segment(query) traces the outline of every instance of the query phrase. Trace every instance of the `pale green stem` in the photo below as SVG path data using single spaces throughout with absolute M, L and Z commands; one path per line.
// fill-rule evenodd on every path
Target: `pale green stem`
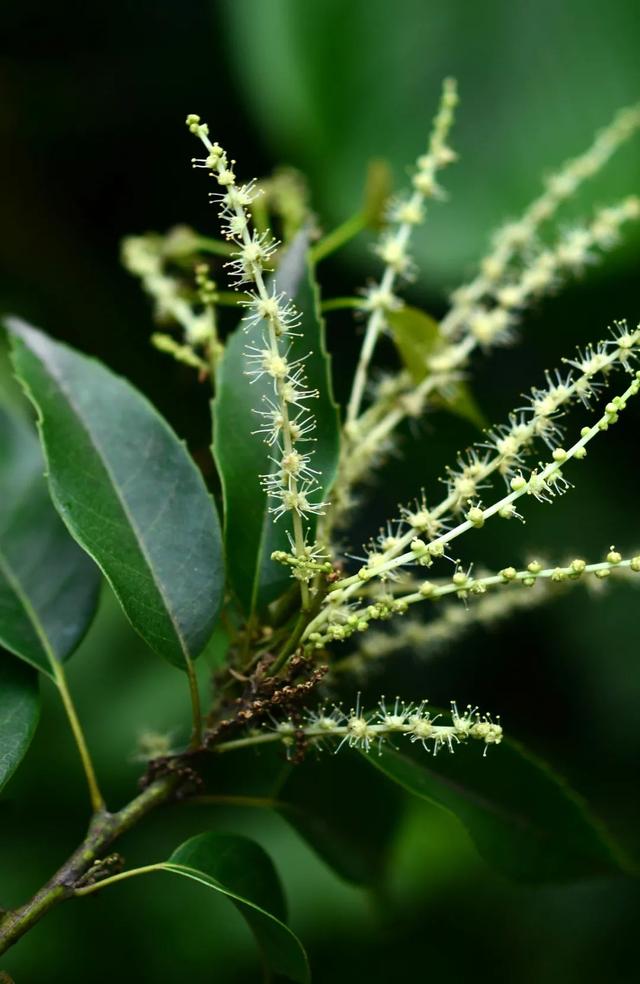
M 62 663 L 52 657 L 51 662 L 55 683 L 61 698 L 80 757 L 85 774 L 90 796 L 91 803 L 94 813 L 101 813 L 105 807 L 104 800 L 100 791 L 92 761 L 67 683 Z
M 346 220 L 320 240 L 310 251 L 311 258 L 314 263 L 318 263 L 345 245 L 367 227 L 367 218 L 364 212 L 360 211 Z
M 266 732 L 249 736 L 244 738 L 236 739 L 221 743 L 215 746 L 215 753 L 223 753 L 267 743 L 271 743 L 282 740 L 282 736 L 275 732 Z
M 201 251 L 229 258 L 232 255 L 234 248 L 230 243 L 210 237 L 198 236 L 197 243 L 197 248 Z
M 166 870 L 164 864 L 158 863 L 128 870 L 108 877 L 90 885 L 75 889 L 74 894 L 77 897 L 85 896 L 91 894 L 108 886 L 135 876 Z
M 237 307 L 243 305 L 243 296 L 237 292 L 231 291 L 220 291 L 216 290 L 215 303 L 221 306 Z
M 322 302 L 320 308 L 322 314 L 336 310 L 349 309 L 362 309 L 364 304 L 363 298 L 347 296 L 348 297 L 341 297 L 331 298 Z
M 359 413 L 367 381 L 369 365 L 380 334 L 386 325 L 386 320 L 382 309 L 377 308 L 370 313 L 365 332 L 365 335 L 354 377 L 351 393 L 347 408 L 345 425 L 347 426 L 355 421 Z M 392 267 L 387 266 L 380 282 L 380 292 L 391 293 L 396 279 L 396 273 Z M 404 239 L 408 238 L 411 227 L 407 224 Z M 406 226 L 402 226 L 398 234 L 399 239 Z
M 202 743 L 202 715 L 200 698 L 197 678 L 193 662 L 189 657 L 185 657 L 186 663 L 186 669 L 188 678 L 192 709 L 192 728 L 191 749 L 199 748 Z
M 57 658 L 50 641 L 31 600 L 24 590 L 18 578 L 8 565 L 2 563 L 3 574 L 11 584 L 22 604 L 45 653 L 51 672 L 64 706 L 74 739 L 78 748 L 88 784 L 92 806 L 96 814 L 104 809 L 104 801 L 99 789 L 95 773 L 80 723 L 68 688 L 62 663 Z

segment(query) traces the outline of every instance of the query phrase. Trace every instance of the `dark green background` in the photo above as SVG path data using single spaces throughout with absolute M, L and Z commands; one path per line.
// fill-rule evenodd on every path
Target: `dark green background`
M 190 375 L 147 347 L 151 323 L 147 303 L 117 262 L 121 236 L 185 221 L 211 232 L 215 226 L 202 183 L 187 164 L 195 149 L 182 121 L 187 112 L 200 112 L 249 177 L 285 160 L 309 172 L 318 216 L 330 228 L 356 205 L 368 157 L 389 158 L 397 181 L 424 143 L 442 75 L 457 75 L 462 99 L 454 139 L 462 160 L 443 177 L 452 201 L 434 208 L 417 248 L 422 271 L 410 295 L 436 315 L 443 311 L 446 290 L 470 272 L 492 226 L 521 207 L 539 188 L 538 175 L 587 145 L 593 131 L 639 95 L 639 9 L 635 0 L 442 2 L 363 0 L 114 1 L 110 4 L 24 2 L 3 8 L 0 46 L 0 304 L 102 359 L 149 393 L 203 461 L 208 440 L 206 395 Z M 256 811 L 168 810 L 129 838 L 124 851 L 132 864 L 164 858 L 183 837 L 212 826 L 252 833 L 272 853 L 289 893 L 293 924 L 309 947 L 317 981 L 390 981 L 399 977 L 531 982 L 634 981 L 638 885 L 622 877 L 548 889 L 513 888 L 482 865 L 453 819 L 420 805 L 410 806 L 391 863 L 391 890 L 382 904 L 345 885 L 320 864 L 282 821 Z M 639 749 L 638 589 L 610 586 L 598 595 L 580 589 L 491 632 L 479 632 L 431 664 L 399 659 L 367 687 L 374 701 L 381 691 L 473 702 L 501 714 L 506 728 L 564 772 L 636 858 L 639 854 L 636 767 Z M 258 975 L 253 946 L 236 914 L 202 890 L 157 876 L 58 909 L 0 964 L 20 984 L 44 981 L 254 981 Z M 173 728 L 188 708 L 181 677 L 146 651 L 105 593 L 98 622 L 70 666 L 71 681 L 111 803 L 130 797 L 140 767 L 130 757 L 142 727 Z M 526 527 L 501 525 L 464 544 L 464 560 L 482 558 L 500 567 L 527 560 L 535 550 L 558 562 L 577 553 L 596 559 L 614 542 L 623 552 L 640 549 L 638 494 L 640 413 L 635 409 L 590 454 L 577 487 L 552 508 L 528 506 Z M 45 685 L 45 713 L 32 751 L 0 803 L 0 900 L 13 905 L 35 889 L 79 839 L 85 820 L 85 793 L 61 711 Z M 525 318 L 522 345 L 478 362 L 476 394 L 489 418 L 501 420 L 525 389 L 577 343 L 600 337 L 614 317 L 638 321 L 638 230 L 621 250 Z M 360 512 L 353 547 L 416 491 L 417 475 L 429 491 L 454 451 L 475 438 L 470 427 L 438 415 L 405 440 L 407 466 L 383 469 L 368 508 Z M 566 211 L 567 217 L 640 188 L 640 136 Z M 350 292 L 375 271 L 367 238 L 321 270 L 328 294 Z M 352 318 L 337 315 L 329 328 L 342 396 L 359 339 Z M 327 791 L 339 810 L 341 789 Z

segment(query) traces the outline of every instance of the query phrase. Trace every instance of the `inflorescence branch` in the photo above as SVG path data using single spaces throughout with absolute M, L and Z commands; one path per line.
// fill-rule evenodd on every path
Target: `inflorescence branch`
M 521 482 L 525 458 L 535 440 L 541 440 L 553 451 L 554 460 L 563 453 L 559 445 L 564 433 L 559 419 L 576 400 L 588 407 L 611 371 L 618 366 L 629 371 L 640 346 L 640 328 L 629 330 L 624 321 L 616 324 L 611 339 L 589 347 L 563 362 L 568 368 L 565 376 L 547 374 L 545 387 L 534 387 L 525 399 L 525 405 L 511 414 L 507 423 L 489 430 L 484 441 L 457 459 L 457 468 L 449 470 L 446 479 L 448 494 L 440 503 L 428 510 L 424 499 L 417 503 L 415 509 L 403 509 L 394 535 L 383 534 L 369 560 L 369 568 L 402 555 L 416 538 L 425 534 L 432 539 L 445 530 L 452 516 L 467 511 L 471 526 L 483 522 L 477 513 L 479 496 L 492 476 L 500 475 L 507 481 Z M 507 512 L 505 518 L 515 514 L 512 510 Z M 579 450 L 578 458 L 585 455 Z
M 301 316 L 294 303 L 274 283 L 268 288 L 263 277 L 279 244 L 268 231 L 259 232 L 251 228 L 249 208 L 259 193 L 254 180 L 241 186 L 237 184 L 232 162 L 219 144 L 210 142 L 207 126 L 194 114 L 187 116 L 187 126 L 201 140 L 207 151 L 206 159 L 193 159 L 194 166 L 205 167 L 221 189 L 212 196 L 217 205 L 225 238 L 236 247 L 228 264 L 232 285 L 245 291 L 247 312 L 244 319 L 247 329 L 265 325 L 265 331 L 261 345 L 247 347 L 247 373 L 254 381 L 266 376 L 273 381 L 274 400 L 267 401 L 268 410 L 258 410 L 264 422 L 260 430 L 276 452 L 273 472 L 261 477 L 263 487 L 274 503 L 270 510 L 276 519 L 285 514 L 291 514 L 293 527 L 293 555 L 305 559 L 313 548 L 308 546 L 305 522 L 309 514 L 321 514 L 325 503 L 311 500 L 318 489 L 318 472 L 311 467 L 312 453 L 298 450 L 300 442 L 308 441 L 316 423 L 306 403 L 318 395 L 316 391 L 308 388 L 304 368 L 304 358 L 290 359 L 292 340 L 301 324 Z M 305 607 L 309 599 L 308 585 L 302 580 L 301 585 Z
M 484 743 L 485 749 L 492 744 L 499 744 L 503 737 L 502 727 L 488 715 L 480 715 L 477 709 L 469 706 L 460 714 L 455 703 L 451 703 L 451 724 L 439 724 L 440 714 L 432 715 L 427 706 L 427 701 L 404 703 L 397 698 L 389 709 L 383 697 L 374 711 L 366 712 L 362 710 L 359 695 L 355 707 L 345 713 L 338 704 L 329 709 L 321 706 L 317 712 L 307 712 L 304 722 L 289 720 L 275 723 L 267 729 L 215 746 L 218 753 L 280 740 L 291 750 L 298 744 L 322 747 L 326 744 L 334 745 L 336 753 L 346 746 L 368 752 L 375 748 L 380 753 L 385 743 L 392 743 L 394 739 L 403 738 L 420 745 L 435 755 L 444 747 L 453 752 L 454 746 L 472 739 Z
M 308 643 L 315 648 L 321 648 L 331 641 L 346 639 L 356 632 L 364 632 L 373 621 L 382 620 L 406 613 L 410 606 L 426 600 L 437 601 L 452 594 L 463 600 L 484 596 L 489 590 L 517 586 L 533 588 L 543 582 L 554 584 L 567 584 L 576 582 L 584 576 L 591 574 L 600 581 L 617 571 L 640 572 L 640 555 L 625 559 L 613 546 L 604 561 L 588 564 L 582 559 L 575 559 L 565 566 L 544 568 L 534 560 L 525 569 L 505 568 L 498 573 L 475 578 L 458 567 L 449 581 L 424 581 L 417 590 L 404 594 L 382 594 L 377 601 L 367 605 L 340 606 L 329 612 L 328 622 L 322 625 L 318 619 L 308 635 Z M 432 624 L 412 627 L 409 634 L 413 646 L 423 638 L 428 644 L 431 640 L 430 631 L 434 628 Z M 507 612 L 521 605 L 522 594 L 519 590 L 515 596 L 505 596 L 519 600 L 510 607 L 505 598 Z M 449 625 L 444 625 L 442 634 L 449 635 Z M 356 660 L 343 668 L 348 669 L 358 665 Z M 396 639 L 395 648 L 399 648 L 403 642 Z M 377 656 L 376 648 L 373 644 L 371 655 Z M 382 654 L 388 651 L 383 644 Z M 494 608 L 492 617 L 497 616 Z
M 483 468 L 488 464 L 472 456 L 470 462 L 472 483 L 466 495 L 460 497 L 468 507 L 463 521 L 447 528 L 443 521 L 429 512 L 424 501 L 415 512 L 405 510 L 400 522 L 408 522 L 409 529 L 400 536 L 383 535 L 380 550 L 371 552 L 367 563 L 355 574 L 336 581 L 329 593 L 325 606 L 308 627 L 304 637 L 309 638 L 336 612 L 344 611 L 352 597 L 358 594 L 359 586 L 376 578 L 385 580 L 406 564 L 431 567 L 435 560 L 446 556 L 446 545 L 467 531 L 480 528 L 495 515 L 508 519 L 518 515 L 515 504 L 523 495 L 530 495 L 542 502 L 550 502 L 570 486 L 562 472 L 563 466 L 572 459 L 581 460 L 586 456 L 586 447 L 593 438 L 617 421 L 629 398 L 637 394 L 640 387 L 640 374 L 635 372 L 633 380 L 623 393 L 609 402 L 594 425 L 582 428 L 579 439 L 567 450 L 557 444 L 559 434 L 554 416 L 566 398 L 567 382 L 550 383 L 549 391 L 534 391 L 533 414 L 535 420 L 537 400 L 543 400 L 558 387 L 562 387 L 562 399 L 552 399 L 544 418 L 547 422 L 543 435 L 552 451 L 551 460 L 539 463 L 526 478 L 518 458 L 512 460 L 506 474 L 514 473 L 508 482 L 509 492 L 488 507 L 483 506 L 478 495 Z M 634 346 L 640 341 L 640 330 L 631 333 L 621 324 L 613 341 L 600 348 L 598 362 L 607 358 L 607 345 L 616 355 L 607 367 L 619 360 L 628 369 Z M 587 373 L 583 363 L 599 354 L 590 350 L 580 363 L 583 394 L 586 398 L 593 395 L 593 366 Z M 497 471 L 497 457 L 489 459 Z M 513 448 L 509 446 L 506 453 L 513 456 Z M 504 448 L 498 455 L 503 460 L 505 452 Z M 400 605 L 401 601 L 396 598 L 394 604 Z M 516 419 L 511 427 L 518 426 Z
M 480 271 L 476 277 L 453 294 L 451 309 L 440 325 L 445 337 L 456 336 L 472 318 L 479 302 L 494 297 L 514 258 L 521 258 L 535 244 L 540 226 L 553 217 L 561 205 L 576 194 L 582 183 L 600 171 L 614 154 L 640 127 L 640 105 L 634 105 L 618 112 L 610 124 L 596 135 L 594 142 L 584 153 L 568 161 L 545 181 L 545 191 L 532 202 L 519 218 L 504 225 L 494 236 L 492 251 L 480 262 Z M 602 232 L 607 238 L 608 210 L 604 209 L 601 215 L 603 221 Z M 579 236 L 573 240 L 579 246 Z
M 598 252 L 616 245 L 622 224 L 640 218 L 640 202 L 635 195 L 597 211 L 589 223 L 574 226 L 559 234 L 554 244 L 542 245 L 537 241 L 538 228 L 554 215 L 561 203 L 576 193 L 582 182 L 602 168 L 613 154 L 640 126 L 640 105 L 621 111 L 584 154 L 570 161 L 548 179 L 544 193 L 531 204 L 520 218 L 509 223 L 495 235 L 493 251 L 482 261 L 479 276 L 453 293 L 452 307 L 439 326 L 443 342 L 430 357 L 424 379 L 417 386 L 406 371 L 381 380 L 372 403 L 361 413 L 359 409 L 373 347 L 365 352 L 368 337 L 377 340 L 379 330 L 367 331 L 358 369 L 358 411 L 347 416 L 346 448 L 338 481 L 333 491 L 334 506 L 329 523 L 336 524 L 352 504 L 351 489 L 365 478 L 390 448 L 393 432 L 406 417 L 419 418 L 435 396 L 442 395 L 463 376 L 473 351 L 509 343 L 524 309 L 557 287 L 564 275 L 579 273 L 598 258 Z M 392 294 L 386 299 L 387 311 L 401 304 Z M 385 297 L 379 284 L 373 292 L 381 305 Z

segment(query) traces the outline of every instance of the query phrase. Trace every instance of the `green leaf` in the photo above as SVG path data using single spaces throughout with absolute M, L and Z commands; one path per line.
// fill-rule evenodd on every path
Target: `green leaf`
M 248 345 L 261 346 L 265 325 L 257 324 L 246 332 L 241 326 L 228 340 L 217 378 L 217 395 L 213 406 L 214 426 L 213 449 L 222 483 L 225 509 L 225 539 L 229 582 L 246 613 L 262 609 L 291 586 L 289 570 L 271 560 L 272 551 L 289 549 L 287 537 L 288 517 L 283 517 L 276 523 L 268 510 L 269 501 L 260 484 L 259 476 L 271 472 L 273 451 L 255 431 L 260 421 L 255 411 L 262 408 L 264 398 L 273 396 L 271 381 L 265 377 L 252 383 L 247 376 L 245 350 Z M 317 421 L 315 450 L 312 464 L 321 474 L 321 487 L 325 493 L 333 482 L 339 453 L 339 419 L 331 388 L 329 358 L 326 351 L 324 323 L 319 311 L 318 289 L 307 253 L 308 235 L 302 231 L 295 239 L 280 264 L 276 277 L 277 288 L 294 298 L 302 314 L 301 338 L 296 339 L 296 352 L 309 355 L 304 365 L 310 388 L 317 388 L 320 394 L 310 407 Z
M 415 384 L 419 384 L 428 374 L 428 361 L 445 344 L 439 332 L 438 322 L 426 313 L 412 306 L 404 306 L 398 310 L 388 314 L 388 320 L 392 330 L 392 337 L 404 365 Z M 463 381 L 455 381 L 446 387 L 446 392 L 434 394 L 431 398 L 432 403 L 468 421 L 476 427 L 482 429 L 489 426 L 468 385 Z
M 392 331 L 392 336 L 400 356 L 414 383 L 419 384 L 428 374 L 428 361 L 442 343 L 438 322 L 429 315 L 415 307 L 404 306 L 395 311 L 389 312 L 387 318 Z
M 307 958 L 301 943 L 285 923 L 285 902 L 279 879 L 270 858 L 258 844 L 244 837 L 211 832 L 194 837 L 182 844 L 161 867 L 166 870 L 201 883 L 227 896 L 246 920 L 255 937 L 269 970 L 302 984 L 310 980 Z
M 97 568 L 71 538 L 51 503 L 43 473 L 44 465 L 37 437 L 25 419 L 0 406 L 0 643 L 15 654 L 52 677 L 52 660 L 65 660 L 74 650 L 86 632 L 96 609 L 100 578 Z
M 173 431 L 139 392 L 98 362 L 52 340 L 39 331 L 13 318 L 10 322 L 17 374 L 39 413 L 39 427 L 48 467 L 50 489 L 54 504 L 71 533 L 100 566 L 132 624 L 153 650 L 181 669 L 201 653 L 212 633 L 223 589 L 223 570 L 220 534 L 216 511 L 199 472 Z
M 404 797 L 391 786 L 381 792 L 378 779 L 357 755 L 347 753 L 306 760 L 302 766 L 293 766 L 285 780 L 276 791 L 278 811 L 327 864 L 343 878 L 354 883 L 375 886 L 383 881 L 400 816 Z M 340 809 L 336 809 L 335 789 L 340 789 Z M 363 815 L 367 818 L 363 827 Z
M 483 758 L 468 747 L 453 755 L 442 753 L 436 757 L 426 756 L 418 749 L 415 754 L 386 751 L 380 756 L 366 756 L 369 763 L 408 791 L 451 812 L 463 824 L 481 856 L 492 866 L 515 881 L 533 883 L 561 881 L 618 871 L 628 863 L 591 816 L 578 795 L 545 764 L 512 741 L 506 741 Z
M 9 656 L 0 652 L 0 790 L 4 787 L 26 753 L 30 744 L 38 722 L 40 706 L 37 675 L 33 670 Z

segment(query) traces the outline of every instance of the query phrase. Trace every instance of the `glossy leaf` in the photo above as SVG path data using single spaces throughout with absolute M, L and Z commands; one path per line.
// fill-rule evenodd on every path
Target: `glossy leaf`
M 245 350 L 248 345 L 261 345 L 265 326 L 259 323 L 246 332 L 242 325 L 228 341 L 217 377 L 217 396 L 213 406 L 214 426 L 214 452 L 223 487 L 225 510 L 225 537 L 229 582 L 246 613 L 261 609 L 287 590 L 291 583 L 289 571 L 271 560 L 271 552 L 288 548 L 288 516 L 275 522 L 268 510 L 269 502 L 260 484 L 259 476 L 269 473 L 273 467 L 274 449 L 265 443 L 262 435 L 252 433 L 260 424 L 255 410 L 261 409 L 264 397 L 272 397 L 272 383 L 266 377 L 253 382 L 247 377 Z M 304 231 L 296 237 L 280 264 L 276 277 L 277 288 L 294 298 L 303 316 L 300 338 L 296 339 L 296 351 L 310 354 L 305 363 L 310 388 L 317 388 L 320 396 L 309 405 L 317 421 L 312 466 L 321 472 L 323 490 L 330 486 L 335 475 L 339 446 L 339 421 L 331 389 L 329 362 L 324 339 L 324 323 L 319 313 L 318 292 L 307 255 L 308 237 Z
M 224 791 L 226 795 L 256 799 L 256 805 L 277 811 L 318 856 L 344 880 L 374 888 L 383 882 L 406 796 L 398 787 L 380 782 L 380 777 L 355 753 L 345 749 L 339 754 L 309 755 L 299 765 L 286 760 L 279 746 L 265 744 L 257 755 L 254 747 L 236 751 L 231 755 L 213 756 L 200 768 L 208 789 Z M 365 836 L 362 827 L 363 813 L 367 818 Z M 340 790 L 338 809 L 335 790 Z
M 292 766 L 286 780 L 277 790 L 278 811 L 323 860 L 343 878 L 354 883 L 375 886 L 383 881 L 400 816 L 403 797 L 393 786 L 382 787 L 378 779 L 359 757 L 348 751 L 339 755 L 307 759 L 302 766 Z M 336 808 L 335 789 L 340 789 L 340 809 Z M 363 815 L 367 817 L 366 830 L 363 834 Z
M 387 315 L 392 331 L 392 337 L 402 361 L 415 384 L 419 383 L 428 375 L 428 361 L 436 353 L 443 343 L 436 320 L 421 310 L 407 305 Z M 460 379 L 447 386 L 446 393 L 433 394 L 431 398 L 432 404 L 467 420 L 480 430 L 488 425 L 468 385 Z
M 449 811 L 463 824 L 483 859 L 512 880 L 530 883 L 554 882 L 618 871 L 626 862 L 588 811 L 576 793 L 543 763 L 514 742 L 505 742 L 483 757 L 472 745 L 454 754 L 441 753 L 436 757 L 425 755 L 420 748 L 410 754 L 387 749 L 381 756 L 366 756 L 369 763 L 408 791 Z
M 30 668 L 7 654 L 0 653 L 0 790 L 4 787 L 26 753 L 36 728 L 39 716 L 40 705 L 37 674 Z
M 221 540 L 216 512 L 201 475 L 173 431 L 139 392 L 104 366 L 15 319 L 8 324 L 14 339 L 14 362 L 17 373 L 39 413 L 40 432 L 48 466 L 50 488 L 54 504 L 72 534 L 103 570 L 131 623 L 152 649 L 180 668 L 201 653 L 212 632 L 223 589 L 223 569 Z
M 100 581 L 99 571 L 69 535 L 51 502 L 43 472 L 44 464 L 36 435 L 25 419 L 0 406 L 0 643 L 33 666 L 52 676 L 52 660 L 64 660 L 71 654 L 86 632 L 95 611 Z
M 307 958 L 301 943 L 285 923 L 285 901 L 278 876 L 269 857 L 259 845 L 244 837 L 213 832 L 196 836 L 181 845 L 161 868 L 203 884 L 228 897 L 246 920 L 256 939 L 266 964 L 273 973 L 282 975 L 290 980 L 304 984 L 310 980 Z

